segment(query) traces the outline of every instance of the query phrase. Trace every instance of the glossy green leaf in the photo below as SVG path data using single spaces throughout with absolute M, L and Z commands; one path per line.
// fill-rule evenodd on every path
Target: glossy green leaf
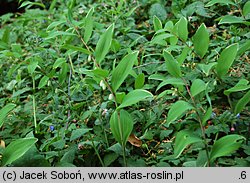
M 24 138 L 13 141 L 9 144 L 4 151 L 2 157 L 2 166 L 5 166 L 10 164 L 19 158 L 23 155 L 36 143 L 38 139 L 36 138 Z
M 209 46 L 209 34 L 204 23 L 202 23 L 194 35 L 193 38 L 194 49 L 197 54 L 201 57 L 203 58 L 207 51 Z
M 71 50 L 79 52 L 81 52 L 88 55 L 92 54 L 90 51 L 84 48 L 77 46 L 76 46 L 69 44 L 65 44 L 61 46 L 62 49 Z
M 234 113 L 237 114 L 241 112 L 244 108 L 250 101 L 250 89 L 237 103 L 235 107 Z
M 174 159 L 178 158 L 185 149 L 186 148 L 192 144 L 199 142 L 202 142 L 202 139 L 196 135 L 195 135 L 193 131 L 185 130 L 181 130 L 183 131 L 178 132 L 176 136 L 174 148 L 174 155 L 169 157 L 164 158 L 167 159 Z
M 28 60 L 30 60 L 29 66 L 28 64 L 27 68 L 29 73 L 32 74 L 33 74 L 38 65 L 38 60 L 33 58 L 32 58 Z
M 232 64 L 236 56 L 238 47 L 238 44 L 233 44 L 229 46 L 223 50 L 217 62 L 218 64 L 216 66 L 217 75 L 220 77 L 225 76 Z
M 177 78 L 181 77 L 181 69 L 179 64 L 173 57 L 170 53 L 165 50 L 164 49 L 163 55 L 165 60 L 166 66 L 167 71 L 173 76 Z
M 193 97 L 200 93 L 201 92 L 205 90 L 205 83 L 204 81 L 200 79 L 196 79 L 196 81 L 195 79 L 191 86 L 190 91 Z
M 248 50 L 250 49 L 250 40 L 245 40 L 247 41 L 243 44 L 240 44 L 240 47 L 237 53 L 237 55 L 241 56 L 243 54 Z
M 9 112 L 13 110 L 16 106 L 15 104 L 11 103 L 8 104 L 1 109 L 0 112 L 0 128 L 1 128 L 4 122 L 4 120 L 7 116 Z
M 59 36 L 68 36 L 73 37 L 71 36 L 76 36 L 76 34 L 68 32 L 58 31 L 59 30 L 54 30 L 48 33 L 48 37 L 45 38 L 45 40 L 47 40 L 55 38 Z
M 250 12 L 250 1 L 249 1 L 245 3 L 243 7 L 243 11 L 242 11 L 244 16 L 247 16 Z
M 124 81 L 128 75 L 131 71 L 134 64 L 137 60 L 137 57 L 139 52 L 137 51 L 135 52 L 133 52 L 127 55 L 121 60 L 117 66 L 112 72 L 111 85 L 114 91 L 115 92 L 120 86 Z
M 234 135 L 228 135 L 221 138 L 215 142 L 212 148 L 210 155 L 210 161 L 212 162 L 217 159 L 216 158 L 229 155 L 231 154 L 238 149 L 239 149 L 242 144 L 242 142 L 246 139 L 242 136 L 233 134 Z
M 173 37 L 173 35 L 168 33 L 161 33 L 163 34 L 159 34 L 155 36 L 154 36 L 150 43 L 153 44 L 167 45 L 167 42 L 165 40 L 170 37 Z
M 113 113 L 110 119 L 110 127 L 113 135 L 118 142 L 123 146 L 125 146 L 126 143 L 128 138 L 131 133 L 133 129 L 133 122 L 132 118 L 128 112 L 124 110 L 119 111 L 121 112 L 116 111 Z
M 212 111 L 212 107 L 209 107 L 204 115 L 202 119 L 202 125 L 205 126 L 207 121 L 211 118 Z
M 54 70 L 55 69 L 59 67 L 64 63 L 66 63 L 66 62 L 65 58 L 58 58 L 53 65 Z
M 235 3 L 231 0 L 212 0 L 208 2 L 205 6 L 205 7 L 209 7 L 214 5 L 218 3 L 218 4 L 222 4 L 223 6 L 223 4 L 230 5 L 228 4 L 235 5 Z
M 95 52 L 95 56 L 97 63 L 99 63 L 100 65 L 101 62 L 105 57 L 107 53 L 108 53 L 112 42 L 112 38 L 114 29 L 114 24 L 111 24 L 104 33 L 105 34 L 102 34 L 96 46 Z
M 180 117 L 188 110 L 194 109 L 193 108 L 189 103 L 185 101 L 180 100 L 176 102 L 171 106 L 171 107 L 168 113 L 167 120 L 167 126 L 169 126 L 172 122 L 176 120 Z
M 162 25 L 161 21 L 158 17 L 154 15 L 153 19 L 153 23 L 155 32 L 159 31 L 158 30 L 162 29 Z
M 87 14 L 85 20 L 85 25 L 84 29 L 85 27 L 84 38 L 85 43 L 87 43 L 89 40 L 92 34 L 93 30 L 93 25 L 94 23 L 92 15 L 94 11 L 94 8 L 91 8 Z
M 188 54 L 191 49 L 187 46 L 185 46 L 182 51 L 180 55 L 178 56 L 177 60 L 180 65 L 183 64 L 183 63 L 187 57 Z
M 71 135 L 70 140 L 71 141 L 75 140 L 79 138 L 91 130 L 91 128 L 83 128 L 79 129 L 73 130 Z
M 188 30 L 187 23 L 188 23 L 186 18 L 184 17 L 182 17 L 177 23 L 177 31 L 178 35 L 181 40 L 186 41 L 188 37 Z
M 224 94 L 227 95 L 228 95 L 233 92 L 243 91 L 249 89 L 250 87 L 250 85 L 248 85 L 249 81 L 245 79 L 241 79 L 235 86 L 229 89 L 224 91 Z
M 134 90 L 128 93 L 124 98 L 121 104 L 118 108 L 119 109 L 129 106 L 130 106 L 137 103 L 137 102 L 150 98 L 154 97 L 153 96 L 150 92 L 142 89 L 138 89 Z
M 239 17 L 230 15 L 225 15 L 227 16 L 222 17 L 220 20 L 218 24 L 220 25 L 221 24 L 228 24 L 241 23 L 245 23 L 246 22 L 243 17 Z
M 169 78 L 165 79 L 164 77 L 164 79 L 158 86 L 156 90 L 157 91 L 164 86 L 169 84 L 174 85 L 178 85 L 176 86 L 181 85 L 185 85 L 185 84 L 182 79 L 178 78 Z
M 215 62 L 212 63 L 206 64 L 198 64 L 198 68 L 207 76 L 209 76 L 210 72 L 213 67 L 216 67 L 214 66 L 218 64 Z
M 38 88 L 39 89 L 43 88 L 47 83 L 49 79 L 49 77 L 47 76 L 43 76 L 39 83 Z
M 134 85 L 135 89 L 140 89 L 144 86 L 145 78 L 144 74 L 142 73 L 140 74 L 136 77 L 135 84 Z
M 68 64 L 66 63 L 62 63 L 60 72 L 58 77 L 60 85 L 61 84 L 65 83 L 65 82 L 67 79 L 67 74 L 69 67 L 68 69 Z

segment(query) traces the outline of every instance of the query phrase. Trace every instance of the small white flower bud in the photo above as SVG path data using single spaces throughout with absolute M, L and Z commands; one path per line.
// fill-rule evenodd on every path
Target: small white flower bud
M 113 94 L 110 94 L 108 98 L 110 100 L 114 99 L 114 98 Z
M 101 80 L 100 83 L 100 85 L 104 91 L 106 88 L 106 86 L 103 80 Z

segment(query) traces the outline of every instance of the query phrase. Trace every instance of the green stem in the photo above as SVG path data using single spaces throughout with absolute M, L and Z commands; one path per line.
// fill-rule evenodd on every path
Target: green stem
M 33 101 L 33 115 L 34 123 L 35 131 L 35 135 L 38 131 L 37 130 L 37 126 L 36 111 L 36 106 L 35 95 L 34 97 L 35 93 L 35 81 L 34 76 L 32 76 L 33 86 L 33 97 L 32 95 Z
M 92 144 L 92 145 L 99 160 L 103 168 L 104 167 L 106 166 L 104 164 L 97 149 L 96 148 L 92 139 L 91 136 L 90 136 Z

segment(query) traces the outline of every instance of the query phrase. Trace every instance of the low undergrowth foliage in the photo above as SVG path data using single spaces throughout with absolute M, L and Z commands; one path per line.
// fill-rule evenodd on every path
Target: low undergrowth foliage
M 2 166 L 181 166 L 194 167 L 217 166 L 249 166 L 250 162 L 250 130 L 249 115 L 250 87 L 249 83 L 250 15 L 250 3 L 246 1 L 172 1 L 171 3 L 163 1 L 83 1 L 74 0 L 68 1 L 54 0 L 50 3 L 38 1 L 33 2 L 20 0 L 20 7 L 26 7 L 25 13 L 19 15 L 9 14 L 1 16 L 0 47 L 1 94 L 0 105 L 0 150 Z

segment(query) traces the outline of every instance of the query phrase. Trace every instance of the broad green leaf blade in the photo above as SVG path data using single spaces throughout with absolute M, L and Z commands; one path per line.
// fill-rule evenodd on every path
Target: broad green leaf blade
M 212 107 L 209 107 L 204 115 L 202 119 L 202 125 L 205 126 L 208 119 L 209 120 L 211 117 L 212 111 Z
M 179 64 L 179 65 L 183 64 L 183 63 L 187 57 L 188 54 L 191 49 L 187 46 L 185 46 L 182 51 L 182 53 L 178 56 L 177 60 Z
M 49 79 L 49 77 L 47 76 L 43 76 L 39 83 L 38 88 L 39 89 L 43 88 L 47 83 Z
M 225 15 L 227 16 L 222 17 L 219 22 L 218 24 L 220 25 L 221 24 L 227 24 L 242 23 L 246 23 L 246 22 L 243 17 L 239 17 L 230 15 Z
M 160 19 L 156 16 L 154 15 L 153 19 L 153 23 L 155 32 L 156 32 L 161 29 L 162 29 L 162 23 Z
M 89 40 L 92 34 L 93 30 L 93 25 L 94 23 L 92 15 L 94 11 L 94 8 L 91 8 L 87 14 L 85 20 L 85 25 L 84 29 L 85 27 L 84 38 L 85 43 L 87 43 Z
M 182 41 L 186 41 L 188 37 L 188 30 L 187 23 L 188 23 L 186 18 L 184 17 L 182 17 L 177 23 L 177 32 L 179 37 Z
M 134 85 L 135 89 L 140 89 L 144 86 L 145 78 L 144 73 L 142 73 L 138 75 L 135 81 L 135 84 Z
M 124 57 L 117 66 L 112 72 L 111 85 L 115 93 L 116 91 L 124 81 L 128 75 L 131 71 L 134 64 L 137 60 L 137 57 L 139 52 L 137 51 L 129 54 Z
M 64 63 L 66 63 L 66 62 L 65 58 L 58 58 L 53 65 L 53 69 L 55 69 L 59 67 Z
M 238 51 L 237 55 L 241 56 L 243 54 L 248 50 L 250 49 L 250 40 L 246 40 L 246 42 L 240 46 L 239 50 Z
M 168 68 L 166 68 L 169 73 L 173 76 L 177 78 L 180 78 L 181 76 L 181 69 L 179 64 L 173 57 L 170 53 L 165 50 L 164 49 L 163 54 L 165 60 L 166 66 Z
M 158 86 L 156 90 L 157 91 L 164 86 L 168 84 L 180 86 L 181 85 L 185 85 L 185 84 L 182 79 L 178 78 L 169 78 L 165 79 L 164 77 L 164 79 Z
M 223 4 L 230 5 L 228 4 L 235 5 L 235 3 L 231 0 L 212 0 L 208 2 L 205 6 L 206 7 L 213 6 L 213 5 L 218 3 L 219 4 Z
M 248 85 L 249 81 L 245 79 L 241 79 L 235 86 L 229 89 L 224 91 L 225 96 L 226 95 L 230 95 L 230 93 L 235 92 L 242 91 L 246 90 L 250 88 L 250 85 Z
M 195 79 L 191 86 L 190 91 L 193 97 L 200 93 L 201 92 L 205 90 L 206 85 L 204 81 L 200 79 L 196 79 L 196 81 Z
M 38 60 L 34 58 L 32 59 L 33 58 L 29 59 L 30 61 L 29 65 L 27 67 L 29 73 L 32 74 L 33 74 L 38 65 Z
M 250 89 L 237 103 L 235 107 L 234 113 L 237 114 L 241 112 L 244 108 L 250 101 Z
M 138 102 L 144 100 L 148 98 L 152 98 L 154 96 L 151 93 L 145 90 L 141 89 L 138 89 L 134 90 L 128 93 L 124 98 L 121 104 L 118 108 L 119 109 L 129 106 L 130 106 L 137 103 Z
M 82 48 L 83 47 L 76 46 L 69 44 L 65 44 L 61 46 L 62 49 L 71 50 L 81 52 L 88 55 L 93 54 L 91 52 L 86 49 Z
M 119 111 L 121 112 L 116 111 L 113 113 L 110 119 L 110 127 L 113 135 L 118 142 L 123 146 L 125 146 L 126 143 L 128 138 L 131 133 L 133 129 L 133 122 L 132 118 L 128 112 L 124 110 Z
M 233 44 L 224 49 L 221 54 L 217 62 L 218 64 L 216 66 L 217 75 L 221 78 L 222 76 L 226 75 L 226 74 L 231 66 L 236 56 L 237 52 L 238 44 L 236 43 L 237 44 Z
M 1 109 L 0 112 L 0 128 L 1 128 L 4 122 L 4 120 L 7 116 L 9 112 L 13 110 L 16 106 L 15 104 L 11 103 L 8 104 Z
M 168 113 L 167 122 L 167 126 L 169 126 L 172 122 L 176 120 L 188 110 L 194 109 L 193 108 L 189 103 L 185 101 L 180 100 L 176 102 L 171 106 L 171 107 Z
M 36 138 L 22 138 L 24 139 L 19 139 L 12 142 L 7 146 L 3 153 L 2 158 L 2 166 L 5 166 L 10 164 L 19 158 L 23 155 L 36 143 L 38 139 Z
M 202 23 L 194 35 L 193 38 L 194 49 L 197 54 L 201 57 L 203 58 L 206 53 L 208 49 L 209 43 L 209 34 L 204 23 Z
M 79 129 L 73 130 L 71 135 L 70 140 L 71 141 L 75 140 L 82 136 L 91 130 L 91 128 L 83 128 Z
M 112 39 L 114 28 L 114 24 L 111 24 L 107 29 L 104 34 L 102 34 L 96 46 L 95 53 L 95 57 L 98 64 L 100 64 L 103 59 L 104 59 L 106 55 L 109 51 L 112 41 Z
M 48 37 L 45 38 L 45 40 L 47 40 L 55 38 L 59 36 L 72 36 L 70 37 L 75 36 L 76 36 L 76 34 L 68 32 L 59 31 L 55 30 L 52 31 L 48 33 Z
M 161 33 L 163 34 L 159 34 L 153 37 L 153 38 L 150 42 L 150 44 L 161 44 L 159 45 L 163 44 L 164 41 L 164 45 L 167 45 L 167 42 L 165 40 L 166 38 L 173 37 L 173 35 L 168 33 Z
M 215 62 L 212 63 L 206 64 L 198 64 L 198 68 L 207 76 L 210 74 L 210 70 L 214 67 L 216 67 L 214 66 L 218 64 Z
M 245 139 L 243 136 L 232 134 L 234 135 L 228 135 L 221 138 L 215 142 L 212 148 L 210 155 L 210 161 L 213 162 L 216 158 L 229 155 L 239 148 L 240 147 L 242 143 Z
M 185 130 L 183 130 L 179 132 L 178 133 L 175 140 L 174 153 L 174 157 L 177 158 L 179 157 L 186 147 L 192 144 L 197 142 L 201 142 L 202 140 L 201 138 L 195 135 L 193 131 Z
M 248 3 L 247 1 L 243 7 L 243 11 L 242 11 L 244 16 L 247 16 L 250 12 L 250 1 L 248 1 Z

